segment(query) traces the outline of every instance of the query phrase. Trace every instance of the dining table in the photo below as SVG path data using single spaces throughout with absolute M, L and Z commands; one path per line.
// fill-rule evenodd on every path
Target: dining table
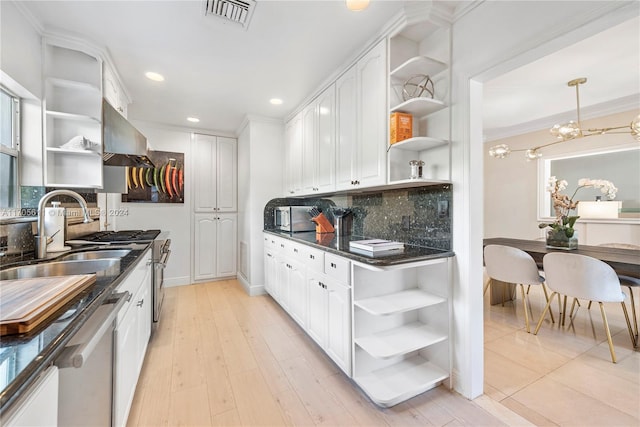
M 620 276 L 626 276 L 640 279 L 640 250 L 614 247 L 585 245 L 579 244 L 577 249 L 570 250 L 549 248 L 544 240 L 532 240 L 508 238 L 501 238 L 485 238 L 483 241 L 483 247 L 491 244 L 508 246 L 520 249 L 532 256 L 532 257 L 541 270 L 543 266 L 543 258 L 546 254 L 554 252 L 569 252 L 569 253 L 589 256 L 600 260 L 608 264 Z M 496 293 L 492 287 L 491 304 L 503 303 L 506 300 L 512 299 L 515 293 L 513 289 L 505 290 L 496 286 Z M 508 284 L 499 283 L 503 287 Z M 509 285 L 510 288 L 514 288 L 514 285 Z

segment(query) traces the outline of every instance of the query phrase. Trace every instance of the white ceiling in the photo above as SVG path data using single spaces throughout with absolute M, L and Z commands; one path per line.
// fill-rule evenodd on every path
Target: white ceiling
M 363 12 L 350 12 L 343 1 L 279 1 L 259 0 L 247 31 L 236 25 L 210 15 L 204 16 L 203 0 L 178 1 L 24 1 L 26 6 L 45 31 L 75 34 L 107 49 L 133 101 L 129 108 L 129 118 L 166 124 L 230 132 L 237 131 L 246 113 L 282 119 L 288 114 L 344 63 L 355 55 L 406 5 L 414 2 L 375 0 Z M 166 79 L 162 84 L 144 78 L 144 73 L 150 70 L 163 74 Z M 268 100 L 274 97 L 282 98 L 285 104 L 273 107 Z M 186 122 L 188 116 L 200 117 L 201 121 L 196 125 Z
M 549 127 L 551 123 L 576 119 L 576 101 L 575 88 L 567 86 L 567 82 L 579 77 L 587 77 L 587 82 L 580 86 L 581 119 L 612 113 L 636 109 L 640 111 L 640 17 L 634 17 L 618 25 L 545 57 L 486 82 L 483 87 L 483 119 L 484 133 L 486 141 L 524 133 L 521 130 L 532 131 Z

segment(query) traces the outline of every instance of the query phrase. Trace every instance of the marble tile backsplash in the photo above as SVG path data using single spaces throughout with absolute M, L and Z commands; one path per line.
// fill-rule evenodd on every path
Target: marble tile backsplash
M 310 197 L 305 199 L 285 198 L 272 199 L 264 208 L 264 227 L 269 230 L 274 228 L 273 208 L 277 206 L 316 206 L 322 210 L 330 221 L 334 222 L 333 210 L 339 208 L 350 208 L 353 212 L 352 234 L 369 238 L 380 238 L 399 241 L 413 245 L 451 250 L 451 210 L 452 194 L 451 185 L 445 185 L 398 189 L 348 195 L 340 195 L 323 198 Z

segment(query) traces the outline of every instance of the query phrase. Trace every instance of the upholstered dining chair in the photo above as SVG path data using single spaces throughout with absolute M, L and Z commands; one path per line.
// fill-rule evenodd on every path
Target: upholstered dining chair
M 599 303 L 612 361 L 616 364 L 616 357 L 603 302 L 620 302 L 622 307 L 632 344 L 636 345 L 625 303 L 625 296 L 620 287 L 620 282 L 616 273 L 609 265 L 602 261 L 591 257 L 577 254 L 554 252 L 545 255 L 543 259 L 543 266 L 546 278 L 546 283 L 552 292 L 550 298 L 545 307 L 534 332 L 537 334 L 554 297 L 562 295 L 594 301 Z
M 484 261 L 487 273 L 490 279 L 494 279 L 499 281 L 516 284 L 520 287 L 522 296 L 525 320 L 526 331 L 530 334 L 529 309 L 524 288 L 525 285 L 541 285 L 547 302 L 549 301 L 548 293 L 544 284 L 544 278 L 540 274 L 537 266 L 533 258 L 525 252 L 517 248 L 501 245 L 487 245 L 484 249 Z M 552 312 L 550 311 L 552 322 L 554 321 Z

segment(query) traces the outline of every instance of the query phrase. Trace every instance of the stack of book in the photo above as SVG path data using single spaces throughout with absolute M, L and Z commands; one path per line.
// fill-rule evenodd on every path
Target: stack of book
M 378 256 L 398 254 L 404 252 L 404 244 L 400 242 L 378 239 L 372 239 L 370 240 L 363 240 L 351 241 L 349 244 L 349 248 L 351 252 L 368 256 Z

